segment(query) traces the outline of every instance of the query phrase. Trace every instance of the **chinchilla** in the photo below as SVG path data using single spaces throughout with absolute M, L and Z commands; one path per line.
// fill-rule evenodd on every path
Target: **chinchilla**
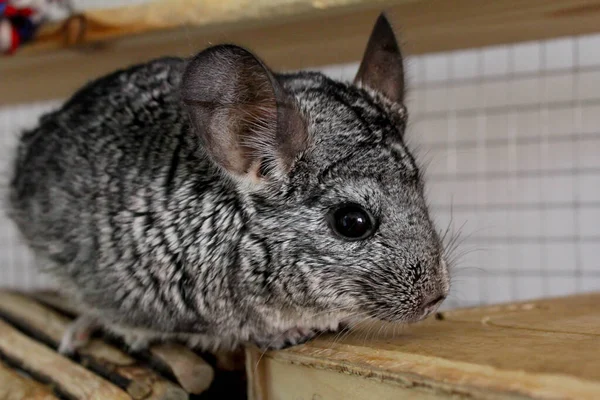
M 96 327 L 122 335 L 133 348 L 142 348 L 155 340 L 183 340 L 206 349 L 229 348 L 255 343 L 263 348 L 280 348 L 302 342 L 321 332 L 364 317 L 400 323 L 415 322 L 434 312 L 450 291 L 444 247 L 428 212 L 420 168 L 403 140 L 407 122 L 403 59 L 393 31 L 383 13 L 376 22 L 354 82 L 342 83 L 316 72 L 274 73 L 250 51 L 234 45 L 215 45 L 189 59 L 163 58 L 111 73 L 84 86 L 58 109 L 41 117 L 38 126 L 21 134 L 10 190 L 10 215 L 46 271 L 56 278 L 60 288 L 84 313 L 69 329 L 60 347 L 61 352 L 75 351 Z

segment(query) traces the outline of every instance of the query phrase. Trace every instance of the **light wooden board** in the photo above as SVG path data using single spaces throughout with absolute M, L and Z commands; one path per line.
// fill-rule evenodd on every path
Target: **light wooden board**
M 141 398 L 149 400 L 158 400 L 163 399 L 168 395 L 170 399 L 183 399 L 187 397 L 186 391 L 192 393 L 202 393 L 210 384 L 212 380 L 212 370 L 208 371 L 211 375 L 208 381 L 202 379 L 202 374 L 198 374 L 195 378 L 180 382 L 185 391 L 159 376 L 152 370 L 140 367 L 135 359 L 114 346 L 109 345 L 98 339 L 94 339 L 80 350 L 79 354 L 103 370 L 110 371 L 129 381 L 126 387 L 127 392 L 135 398 Z M 55 311 L 29 297 L 16 293 L 5 291 L 0 291 L 0 314 L 7 316 L 46 338 L 53 346 L 57 347 L 71 320 Z M 180 369 L 186 369 L 197 372 L 199 368 L 211 368 L 200 358 L 184 348 L 178 354 L 179 346 L 171 346 L 168 356 L 163 361 L 170 367 L 170 361 Z M 191 381 L 192 390 L 185 384 Z M 63 358 L 56 353 L 55 358 Z M 188 361 L 192 357 L 194 361 Z
M 251 384 L 250 394 L 253 399 L 361 399 L 366 392 L 380 393 L 381 398 L 393 398 L 409 391 L 417 398 L 444 398 L 457 397 L 491 399 L 600 399 L 600 293 L 532 302 L 449 312 L 442 315 L 442 320 L 431 319 L 399 331 L 386 326 L 375 338 L 372 333 L 380 331 L 371 326 L 369 341 L 365 331 L 355 333 L 338 342 L 326 337 L 286 350 L 262 355 L 256 350 L 249 350 L 247 367 Z M 339 382 L 341 386 L 327 384 L 332 380 Z
M 78 359 L 68 358 L 57 353 L 56 349 L 72 318 L 56 310 L 62 310 L 68 314 L 77 313 L 65 300 L 50 293 L 39 293 L 28 296 L 22 293 L 0 290 L 0 359 L 6 358 L 19 369 L 29 372 L 33 377 L 57 387 L 61 394 L 66 394 L 74 398 L 87 398 L 150 400 L 167 400 L 187 399 L 190 394 L 205 393 L 210 387 L 215 376 L 213 367 L 192 350 L 178 344 L 168 343 L 152 345 L 142 361 L 99 338 L 94 338 L 78 351 Z M 0 365 L 0 394 L 0 398 L 17 398 L 22 393 L 51 398 L 51 393 L 33 380 L 19 377 L 7 367 Z M 163 375 L 172 377 L 178 384 L 166 379 Z
M 179 0 L 172 2 L 162 1 L 115 10 L 97 10 L 89 13 L 86 33 L 80 38 L 85 48 L 68 48 L 75 39 L 66 40 L 61 30 L 51 27 L 47 29 L 39 42 L 28 47 L 15 56 L 0 58 L 0 105 L 63 98 L 91 79 L 116 69 L 164 55 L 190 56 L 211 44 L 229 42 L 245 46 L 255 51 L 275 69 L 297 69 L 359 60 L 377 15 L 385 9 L 400 33 L 408 53 L 417 54 L 596 32 L 600 29 L 600 0 L 342 0 L 207 1 Z M 68 37 L 79 37 L 76 31 Z
M 56 383 L 60 389 L 76 398 L 95 399 L 114 399 L 131 400 L 130 396 L 120 389 L 70 360 L 60 356 L 47 347 L 29 338 L 0 319 L 0 351 L 7 357 L 29 367 L 31 371 L 40 376 L 44 376 L 49 380 Z
M 43 385 L 33 380 L 18 374 L 2 362 L 0 360 L 0 399 L 7 400 L 21 400 L 25 399 L 32 400 L 58 400 L 58 398 L 52 394 L 51 390 Z

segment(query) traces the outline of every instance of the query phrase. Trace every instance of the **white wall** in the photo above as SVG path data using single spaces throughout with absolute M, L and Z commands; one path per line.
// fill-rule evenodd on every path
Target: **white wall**
M 600 289 L 600 186 L 600 35 L 589 36 L 416 57 L 408 59 L 410 90 L 408 100 L 412 124 L 406 138 L 426 167 L 429 202 L 440 230 L 445 230 L 452 218 L 453 231 L 461 230 L 463 242 L 456 253 L 465 253 L 453 268 L 453 290 L 447 306 L 469 305 L 564 294 Z M 32 273 L 31 259 L 25 249 L 16 243 L 13 230 L 1 219 L 0 228 L 3 263 L 0 272 L 0 285 L 35 287 L 45 282 Z M 12 145 L 17 128 L 34 122 L 34 117 L 53 103 L 0 109 L 0 128 L 6 143 Z M 357 64 L 326 67 L 323 72 L 337 78 L 352 79 Z M 6 161 L 10 155 L 8 145 L 0 160 Z
M 427 56 L 415 62 L 416 89 L 412 98 L 415 105 L 414 130 L 408 135 L 416 145 L 428 152 L 432 161 L 427 171 L 431 202 L 441 225 L 448 224 L 452 208 L 456 226 L 464 225 L 465 235 L 473 235 L 465 242 L 465 249 L 477 249 L 458 264 L 453 301 L 476 304 L 600 289 L 600 260 L 594 253 L 600 252 L 600 52 L 599 35 L 441 55 Z
M 57 100 L 55 101 L 0 108 L 0 204 L 2 208 L 0 214 L 0 287 L 6 286 L 27 289 L 34 288 L 47 287 L 51 285 L 51 281 L 45 276 L 41 276 L 35 272 L 34 261 L 27 247 L 22 243 L 14 225 L 6 216 L 4 207 L 5 203 L 6 189 L 9 181 L 18 135 L 21 130 L 35 126 L 37 117 L 42 113 L 60 104 Z

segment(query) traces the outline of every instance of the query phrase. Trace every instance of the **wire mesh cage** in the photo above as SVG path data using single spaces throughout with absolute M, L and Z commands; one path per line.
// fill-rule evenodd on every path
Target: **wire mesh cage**
M 600 262 L 596 255 L 600 249 L 600 55 L 600 34 L 414 57 L 408 59 L 410 85 L 407 100 L 412 122 L 405 137 L 425 169 L 427 193 L 433 216 L 441 232 L 448 230 L 456 245 L 451 296 L 444 306 L 457 307 L 600 290 Z M 35 273 L 33 257 L 20 241 L 12 224 L 2 215 L 0 225 L 2 237 L 0 285 L 26 289 L 52 286 L 51 280 Z M 0 127 L 4 144 L 2 158 L 6 178 L 19 130 L 34 125 L 39 114 L 57 106 L 60 101 L 0 108 Z M 323 67 L 323 72 L 335 78 L 352 79 L 358 64 Z

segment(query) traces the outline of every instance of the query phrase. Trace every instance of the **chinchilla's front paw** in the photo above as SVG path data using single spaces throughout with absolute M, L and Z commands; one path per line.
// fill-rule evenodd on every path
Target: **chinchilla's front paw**
M 80 316 L 71 323 L 63 334 L 58 349 L 58 353 L 65 355 L 72 355 L 88 343 L 91 336 L 95 332 L 100 328 L 98 321 L 92 317 L 84 314 Z
M 148 331 L 139 330 L 101 323 L 97 318 L 85 314 L 80 316 L 71 323 L 63 335 L 58 350 L 59 353 L 65 355 L 73 355 L 80 349 L 87 344 L 94 333 L 100 331 L 104 334 L 121 342 L 128 351 L 134 353 L 145 351 L 149 348 L 150 344 L 160 339 L 160 334 Z
M 281 333 L 255 339 L 254 342 L 260 349 L 265 351 L 274 350 L 279 350 L 305 343 L 314 338 L 320 332 L 316 330 L 304 328 L 293 328 Z

